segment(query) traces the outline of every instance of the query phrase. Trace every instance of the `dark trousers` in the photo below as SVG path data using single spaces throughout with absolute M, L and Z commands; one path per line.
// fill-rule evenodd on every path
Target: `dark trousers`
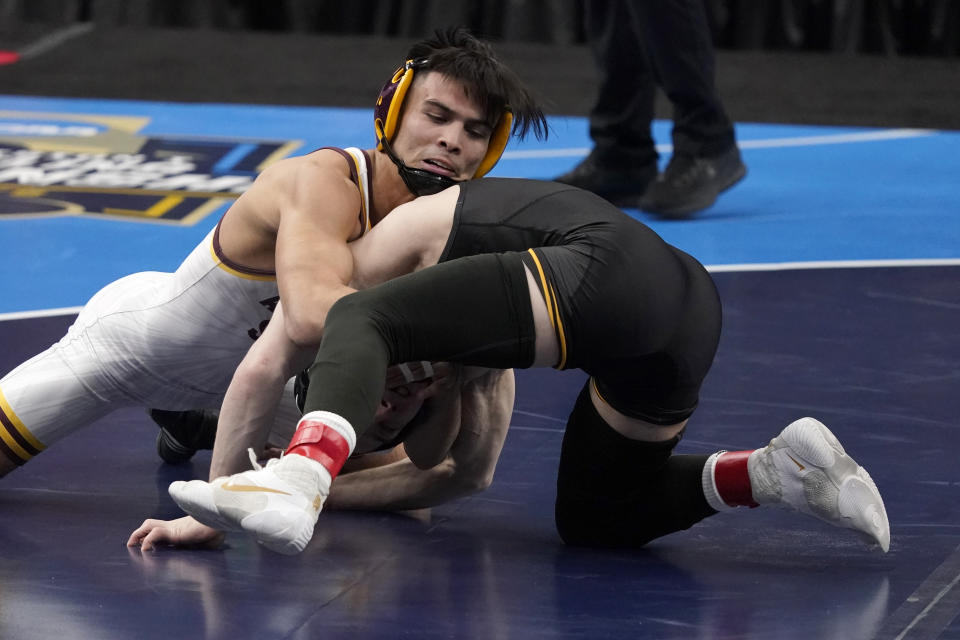
M 673 136 L 674 153 L 708 156 L 717 155 L 735 144 L 733 127 L 723 108 L 714 83 L 715 64 L 712 40 L 703 0 L 590 0 L 585 3 L 585 28 L 599 68 L 600 84 L 597 100 L 590 116 L 590 135 L 599 154 L 611 154 L 613 160 L 643 163 L 655 160 L 657 156 L 650 130 L 653 119 L 657 86 L 662 88 L 673 106 Z

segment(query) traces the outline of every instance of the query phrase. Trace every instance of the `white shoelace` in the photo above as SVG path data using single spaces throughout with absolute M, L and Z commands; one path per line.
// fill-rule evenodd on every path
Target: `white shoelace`
M 254 470 L 258 471 L 271 466 L 276 463 L 282 458 L 284 454 L 281 454 L 280 458 L 273 458 L 269 460 L 263 466 L 259 463 L 257 454 L 252 447 L 247 449 L 249 459 L 252 465 Z

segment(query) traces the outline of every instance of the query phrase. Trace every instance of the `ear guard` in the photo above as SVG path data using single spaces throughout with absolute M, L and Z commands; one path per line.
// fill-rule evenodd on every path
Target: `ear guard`
M 513 114 L 509 109 L 505 109 L 491 136 L 488 146 L 487 152 L 474 175 L 474 178 L 480 178 L 490 171 L 500 159 L 510 139 L 513 120 Z
M 406 94 L 413 81 L 415 69 L 424 66 L 429 62 L 427 58 L 410 59 L 396 70 L 391 79 L 382 87 L 376 103 L 374 114 L 378 150 L 384 151 L 384 140 L 388 143 L 392 140 L 396 132 Z M 513 115 L 509 108 L 504 111 L 491 136 L 487 151 L 473 177 L 480 178 L 491 170 L 499 160 L 509 140 L 512 127 Z

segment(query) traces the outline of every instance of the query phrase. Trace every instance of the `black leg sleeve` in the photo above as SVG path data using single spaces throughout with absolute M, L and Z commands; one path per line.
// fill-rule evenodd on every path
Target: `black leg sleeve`
M 563 441 L 558 477 L 555 515 L 558 532 L 565 543 L 578 546 L 605 547 L 639 547 L 658 537 L 687 528 L 716 512 L 707 503 L 701 487 L 701 474 L 708 455 L 670 455 L 681 437 L 660 443 L 645 442 L 629 439 L 616 432 L 602 420 L 590 401 L 589 380 L 578 398 L 569 419 Z
M 327 317 L 322 344 L 315 361 L 308 371 L 309 383 L 303 411 L 325 410 L 339 414 L 349 421 L 359 436 L 371 423 L 383 392 L 386 368 L 392 364 L 417 360 L 446 361 L 497 368 L 528 367 L 534 360 L 535 333 L 526 276 L 519 253 L 472 256 L 437 265 L 345 297 L 332 307 Z

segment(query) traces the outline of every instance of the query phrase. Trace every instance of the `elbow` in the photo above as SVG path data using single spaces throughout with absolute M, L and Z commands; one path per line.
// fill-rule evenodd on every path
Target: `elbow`
M 312 293 L 306 293 L 293 297 L 291 301 L 284 300 L 284 325 L 288 338 L 299 347 L 310 348 L 319 346 L 323 335 L 324 329 L 334 309 L 345 298 L 352 299 L 353 289 L 345 286 L 324 288 Z M 345 312 L 341 310 L 340 317 Z
M 492 468 L 488 473 L 485 473 L 475 479 L 472 485 L 473 491 L 475 493 L 479 493 L 485 491 L 492 485 L 494 476 Z
M 314 347 L 320 345 L 324 326 L 325 314 L 312 314 L 298 311 L 296 312 L 285 312 L 285 327 L 287 336 L 292 343 L 299 347 Z
M 238 367 L 234 375 L 233 385 L 245 389 L 257 389 L 273 385 L 278 381 L 286 382 L 286 377 L 275 361 L 268 357 L 246 358 Z
M 494 474 L 492 469 L 454 469 L 451 474 L 451 478 L 457 489 L 459 494 L 463 496 L 475 495 L 481 493 L 489 488 L 493 481 Z
M 467 495 L 473 495 L 481 493 L 487 490 L 491 486 L 493 479 L 492 474 L 490 475 L 472 479 L 465 489 L 467 491 Z

